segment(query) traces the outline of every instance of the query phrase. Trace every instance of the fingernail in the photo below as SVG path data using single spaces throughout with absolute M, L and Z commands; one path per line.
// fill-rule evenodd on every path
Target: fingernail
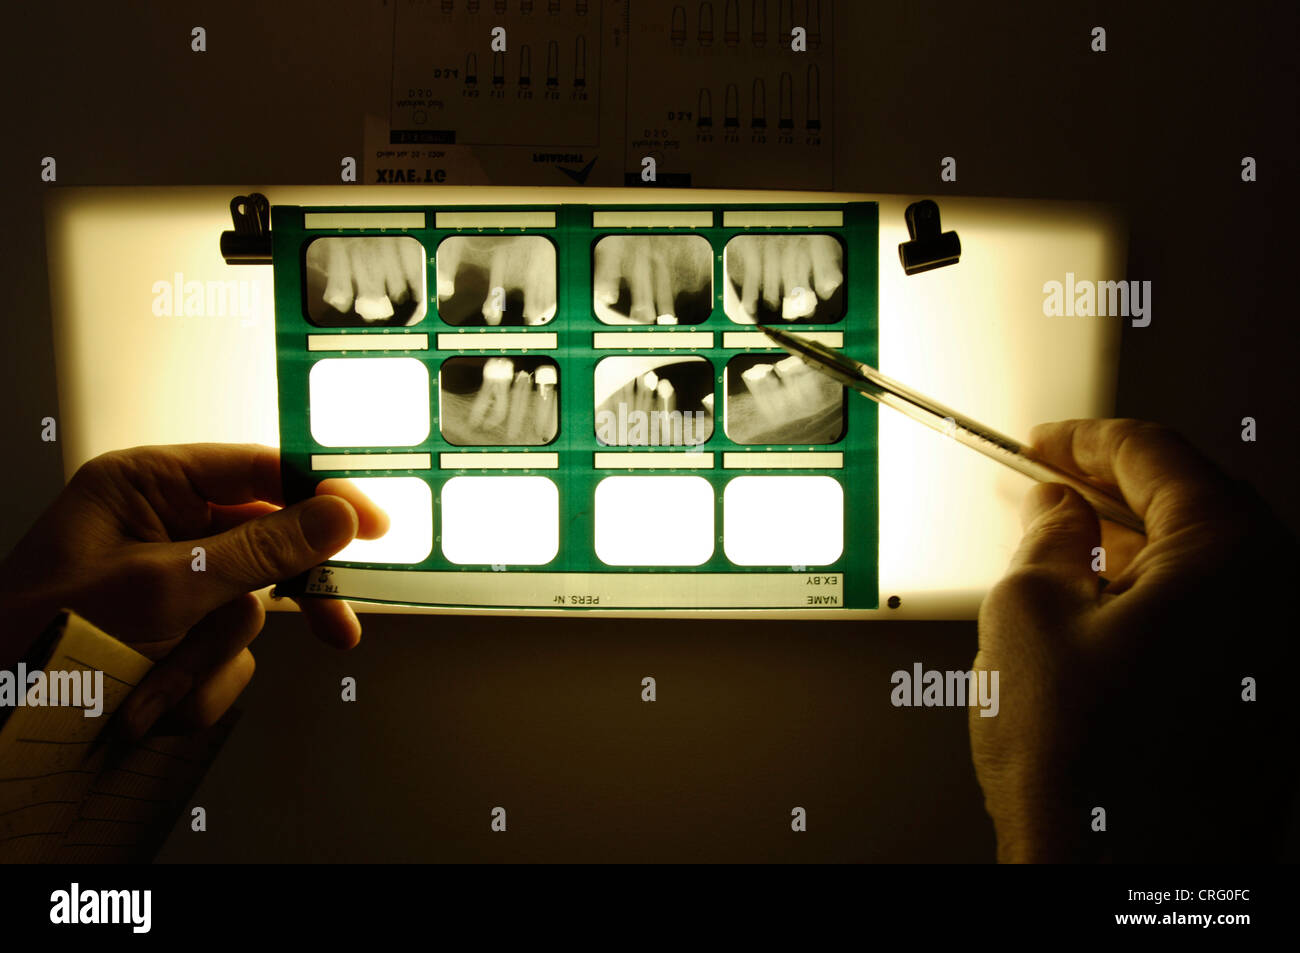
M 1063 485 L 1054 483 L 1040 483 L 1030 489 L 1026 495 L 1021 508 L 1021 516 L 1022 526 L 1026 528 L 1041 516 L 1057 506 L 1065 497 L 1066 489 Z
M 351 537 L 353 527 L 346 511 L 335 503 L 336 497 L 318 497 L 304 503 L 299 515 L 300 528 L 308 544 L 316 551 L 322 551 L 335 549 Z

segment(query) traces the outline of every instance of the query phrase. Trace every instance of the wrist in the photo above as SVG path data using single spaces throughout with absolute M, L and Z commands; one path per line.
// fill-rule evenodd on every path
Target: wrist
M 1100 859 L 1100 842 L 1093 839 L 1103 836 L 1092 830 L 1092 808 L 1081 790 L 1066 783 L 1044 783 L 1037 781 L 1018 785 L 1013 793 L 989 807 L 997 837 L 998 862 L 1003 863 L 1090 863 Z
M 0 586 L 0 669 L 10 669 L 24 657 L 55 617 L 62 607 L 61 601 L 56 593 L 30 588 L 21 588 L 5 584 Z M 0 579 L 12 578 L 4 565 L 0 563 Z

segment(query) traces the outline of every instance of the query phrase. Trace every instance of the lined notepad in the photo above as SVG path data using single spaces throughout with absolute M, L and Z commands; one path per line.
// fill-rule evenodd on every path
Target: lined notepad
M 47 661 L 29 660 L 28 667 L 56 671 L 103 671 L 103 713 L 89 718 L 77 707 L 17 707 L 9 711 L 0 733 L 0 862 L 137 862 L 149 860 L 164 840 L 229 731 L 233 718 L 224 719 L 211 729 L 184 737 L 149 737 L 129 749 L 95 743 L 112 715 L 154 663 L 71 612 L 57 622 L 58 631 Z

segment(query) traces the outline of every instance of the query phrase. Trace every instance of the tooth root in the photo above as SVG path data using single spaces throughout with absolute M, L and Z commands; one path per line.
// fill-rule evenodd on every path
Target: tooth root
M 784 415 L 782 411 L 782 398 L 779 379 L 771 364 L 760 363 L 742 372 L 742 380 L 753 396 L 756 410 L 761 417 L 772 423 L 779 423 Z
M 657 402 L 660 409 L 666 412 L 671 412 L 676 409 L 676 397 L 675 390 L 671 382 L 665 379 L 659 381 L 656 390 Z
M 781 380 L 784 400 L 787 406 L 787 418 L 794 419 L 810 415 L 817 410 L 818 398 L 816 373 L 798 356 L 793 355 L 775 363 L 774 369 Z
M 523 428 L 532 395 L 532 377 L 527 371 L 521 370 L 516 373 L 509 392 L 509 402 L 506 426 L 506 441 L 512 444 L 519 443 L 523 435 Z
M 508 386 L 513 377 L 513 362 L 507 358 L 490 358 L 484 363 L 482 384 L 471 405 L 468 424 L 473 427 L 487 427 L 494 426 L 493 417 L 498 424 L 505 411 L 504 405 L 498 410 L 498 405 L 502 405 L 507 397 Z
M 536 369 L 534 377 L 538 390 L 535 409 L 534 421 L 541 443 L 548 443 L 556 434 L 557 404 L 555 397 L 555 389 L 558 378 L 555 366 L 544 364 Z
M 648 421 L 648 413 L 654 409 L 654 402 L 655 392 L 659 382 L 658 375 L 652 370 L 647 372 L 639 379 L 636 390 L 637 394 L 635 408 L 641 413 L 647 415 L 645 419 Z
M 659 441 L 661 445 L 681 445 L 685 437 L 679 424 L 674 426 L 673 413 L 676 408 L 676 397 L 675 390 L 671 382 L 665 379 L 661 379 L 657 386 L 655 394 L 655 408 L 660 414 L 658 423 L 659 433 Z
M 354 298 L 352 270 L 344 239 L 329 238 L 322 241 L 326 259 L 324 267 L 326 275 L 326 286 L 323 293 L 323 301 L 336 311 L 346 314 L 352 311 Z
M 513 363 L 510 359 L 502 358 L 504 365 L 504 372 L 494 379 L 494 398 L 484 421 L 485 426 L 489 428 L 500 427 L 505 421 L 509 408 L 511 383 L 514 377 Z

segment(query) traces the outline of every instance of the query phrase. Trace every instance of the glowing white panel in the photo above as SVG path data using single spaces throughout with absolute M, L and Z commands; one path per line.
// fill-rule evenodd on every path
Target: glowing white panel
M 429 377 L 424 364 L 413 358 L 343 358 L 318 360 L 309 373 L 311 431 L 316 442 L 326 447 L 410 446 L 419 444 L 428 437 L 430 429 Z
M 441 532 L 443 553 L 449 561 L 459 564 L 542 565 L 551 561 L 559 551 L 559 500 L 556 485 L 549 478 L 536 476 L 480 477 L 461 476 L 448 480 L 441 490 Z
M 52 330 L 58 376 L 59 440 L 66 475 L 100 452 L 141 445 L 198 442 L 279 443 L 271 269 L 225 266 L 213 236 L 230 227 L 228 186 L 186 188 L 67 188 L 47 192 L 46 237 L 50 274 Z M 903 211 L 921 196 L 826 193 L 818 201 L 879 201 L 879 367 L 883 372 L 1016 438 L 1042 420 L 1111 415 L 1122 318 L 1050 317 L 1043 314 L 1044 283 L 1072 272 L 1081 280 L 1125 278 L 1126 244 L 1123 220 L 1099 203 L 943 198 L 943 227 L 959 232 L 964 250 L 960 264 L 908 277 L 899 264 L 897 245 L 909 239 Z M 879 578 L 882 603 L 897 593 L 902 608 L 843 612 L 855 618 L 974 619 L 983 596 L 1002 574 L 1020 538 L 1019 501 L 1032 482 L 887 408 L 879 416 Z M 789 204 L 809 201 L 807 193 L 680 190 L 574 188 L 548 189 L 546 202 L 608 205 L 743 202 Z M 537 189 L 442 185 L 404 190 L 403 202 L 440 207 L 537 203 Z M 390 185 L 277 187 L 276 204 L 308 206 L 392 205 Z M 234 310 L 209 307 L 216 285 L 237 282 Z M 851 415 L 878 413 L 868 400 L 852 395 Z M 203 306 L 190 311 L 193 282 Z M 292 609 L 292 602 L 268 602 L 271 610 Z M 130 353 L 132 361 L 104 360 L 114 353 Z M 371 606 L 368 611 L 427 611 Z
M 390 528 L 384 536 L 374 540 L 355 539 L 331 559 L 339 561 L 396 564 L 414 564 L 422 561 L 431 553 L 433 544 L 433 506 L 432 493 L 427 483 L 417 477 L 393 477 L 389 478 L 354 478 L 350 481 L 363 493 L 387 513 L 390 519 Z
M 713 553 L 714 495 L 709 481 L 697 476 L 616 476 L 603 479 L 595 490 L 595 552 L 606 565 L 638 566 L 695 566 L 706 562 Z
M 824 476 L 743 476 L 732 480 L 724 489 L 724 552 L 734 564 L 748 566 L 819 566 L 834 562 L 843 552 L 844 511 L 842 486 L 835 479 Z

